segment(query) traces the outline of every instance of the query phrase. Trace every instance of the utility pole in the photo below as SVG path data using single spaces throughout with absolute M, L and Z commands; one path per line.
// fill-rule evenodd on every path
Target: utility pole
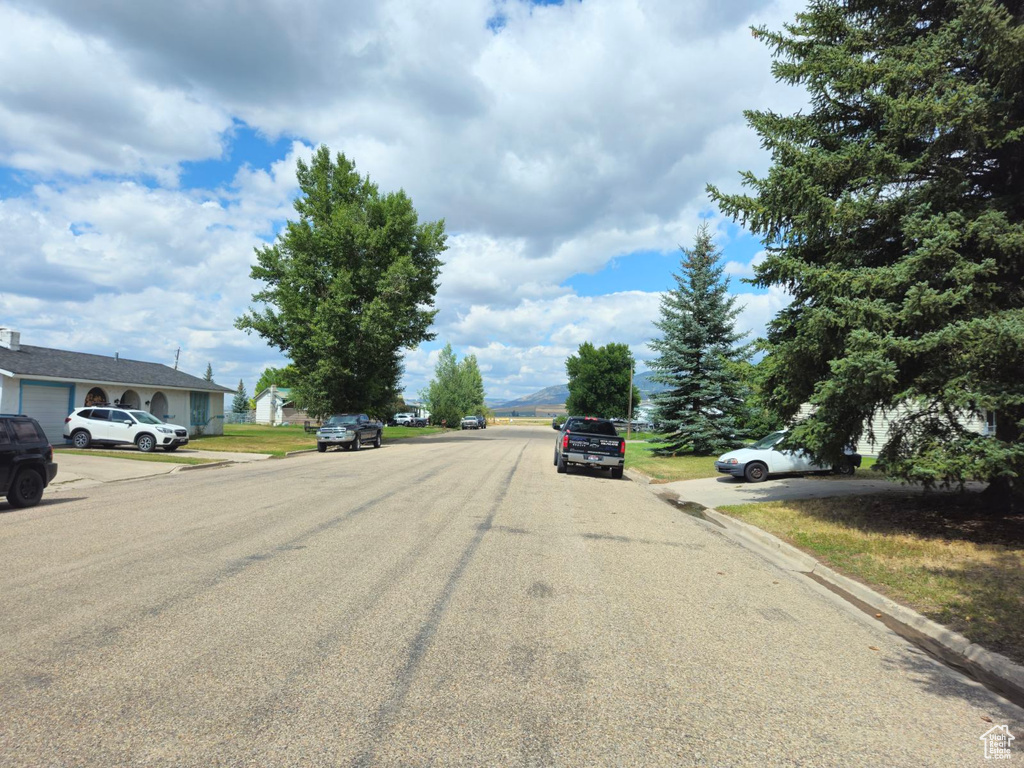
M 176 353 L 175 357 L 174 370 L 178 370 L 178 364 L 180 352 L 180 347 L 178 347 Z
M 628 398 L 627 431 L 627 440 L 629 440 L 631 436 L 632 408 L 632 395 L 633 383 L 634 367 L 631 362 L 629 389 Z

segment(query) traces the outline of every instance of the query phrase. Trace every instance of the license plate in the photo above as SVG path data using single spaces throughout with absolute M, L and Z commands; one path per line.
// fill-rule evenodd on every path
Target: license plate
M 597 455 L 587 455 L 586 458 L 588 461 L 597 462 L 601 461 L 601 457 Z

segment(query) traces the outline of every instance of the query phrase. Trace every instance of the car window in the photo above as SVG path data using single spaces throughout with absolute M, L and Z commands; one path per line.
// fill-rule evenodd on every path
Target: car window
M 77 416 L 81 418 L 91 418 L 92 409 L 83 409 L 77 413 Z
M 91 414 L 90 418 L 94 420 L 109 420 L 110 416 L 110 411 L 106 409 L 94 409 Z
M 0 420 L 0 448 L 6 447 L 10 445 L 11 441 L 7 431 L 6 426 L 4 421 Z
M 110 420 L 115 422 L 119 422 L 130 421 L 132 420 L 128 413 L 124 411 L 115 410 L 110 412 Z
M 131 411 L 130 413 L 138 422 L 146 424 L 157 425 L 164 423 L 147 412 L 139 411 Z
M 769 449 L 775 446 L 785 436 L 785 432 L 775 432 L 754 443 L 748 447 L 755 449 Z
M 46 437 L 33 421 L 25 419 L 16 419 L 9 423 L 14 435 L 16 441 L 24 443 L 31 443 L 46 442 Z
M 352 415 L 337 415 L 329 418 L 326 424 L 333 425 L 353 424 L 357 422 L 357 417 Z

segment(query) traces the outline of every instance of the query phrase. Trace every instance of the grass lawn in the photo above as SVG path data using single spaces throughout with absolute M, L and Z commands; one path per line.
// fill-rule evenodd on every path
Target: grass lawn
M 720 510 L 774 534 L 816 557 L 828 566 L 867 585 L 993 651 L 1024 664 L 1024 513 L 1002 519 L 990 517 L 987 505 L 974 494 L 937 493 L 918 496 L 870 496 L 790 501 L 724 507 Z
M 196 465 L 212 463 L 217 460 L 184 456 L 174 453 L 169 454 L 164 452 L 144 453 L 133 450 L 112 450 L 108 451 L 94 450 L 64 449 L 54 449 L 55 455 L 68 454 L 87 456 L 107 457 L 131 460 L 192 465 Z
M 713 477 L 718 475 L 714 465 L 716 457 L 697 457 L 693 456 L 659 457 L 652 454 L 657 445 L 630 443 L 626 446 L 625 468 L 633 469 L 649 476 L 655 481 L 668 482 Z
M 240 424 L 224 424 L 224 436 L 208 436 L 193 438 L 189 442 L 190 447 L 201 450 L 248 453 L 257 453 L 282 456 L 291 451 L 314 449 L 316 445 L 315 435 L 304 431 L 303 426 L 270 427 L 262 425 Z M 425 435 L 443 431 L 438 427 L 415 428 L 405 427 L 384 427 L 383 436 L 384 441 Z

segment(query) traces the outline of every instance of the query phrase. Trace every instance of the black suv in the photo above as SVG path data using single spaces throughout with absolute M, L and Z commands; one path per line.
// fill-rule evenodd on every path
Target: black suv
M 0 414 L 0 493 L 5 494 L 8 501 L 13 507 L 21 508 L 33 506 L 41 500 L 44 489 L 57 474 L 57 464 L 53 462 L 53 451 L 44 432 L 35 420 L 28 416 Z

